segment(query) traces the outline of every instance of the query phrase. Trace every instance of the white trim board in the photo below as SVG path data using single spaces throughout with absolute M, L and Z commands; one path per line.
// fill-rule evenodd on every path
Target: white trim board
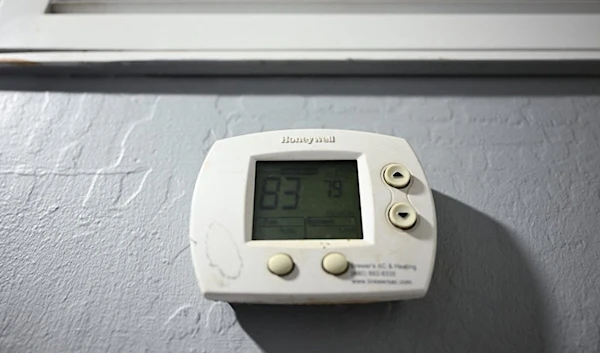
M 47 0 L 3 0 L 0 6 L 0 63 L 9 68 L 22 67 L 23 63 L 39 63 L 42 67 L 63 66 L 77 67 L 86 64 L 127 63 L 131 65 L 154 62 L 171 63 L 184 62 L 190 73 L 202 73 L 202 63 L 287 62 L 358 62 L 383 63 L 424 62 L 554 62 L 571 61 L 600 62 L 600 13 L 581 14 L 531 13 L 524 14 L 496 13 L 443 14 L 423 13 L 359 14 L 355 13 L 337 14 L 300 14 L 286 13 L 252 14 L 219 13 L 201 14 L 46 14 Z M 478 70 L 475 64 L 473 74 Z

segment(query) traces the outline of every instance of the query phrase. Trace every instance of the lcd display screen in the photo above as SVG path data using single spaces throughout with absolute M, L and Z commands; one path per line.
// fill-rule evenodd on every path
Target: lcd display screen
M 257 161 L 256 166 L 252 240 L 338 239 L 363 239 L 357 164 L 356 160 L 337 160 L 335 161 Z

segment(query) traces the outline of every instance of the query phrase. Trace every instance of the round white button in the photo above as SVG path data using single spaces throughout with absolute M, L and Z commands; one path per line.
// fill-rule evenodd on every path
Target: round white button
M 393 187 L 397 188 L 401 188 L 405 187 L 409 184 L 411 179 L 411 175 L 407 168 L 402 165 L 398 164 L 390 164 L 385 168 L 384 173 L 384 179 L 387 184 Z
M 346 272 L 348 268 L 348 262 L 345 257 L 345 256 L 339 253 L 329 253 L 323 258 L 322 265 L 323 269 L 328 273 L 334 275 L 340 275 Z
M 388 216 L 392 224 L 397 227 L 403 229 L 408 229 L 414 226 L 417 221 L 418 216 L 414 208 L 408 204 L 402 203 L 397 203 L 392 206 L 389 211 Z
M 294 263 L 292 259 L 289 255 L 283 253 L 279 253 L 274 255 L 269 258 L 267 265 L 269 271 L 276 275 L 283 276 L 288 274 L 292 271 L 294 267 Z

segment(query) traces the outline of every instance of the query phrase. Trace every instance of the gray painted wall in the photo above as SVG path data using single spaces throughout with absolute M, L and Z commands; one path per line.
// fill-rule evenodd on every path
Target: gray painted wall
M 600 351 L 600 214 L 600 80 L 538 79 L 82 79 L 75 80 L 3 78 L 0 85 L 0 352 L 11 352 L 293 352 L 591 352 Z M 426 299 L 408 302 L 364 305 L 285 307 L 231 305 L 203 300 L 196 285 L 188 247 L 188 217 L 193 184 L 207 150 L 216 139 L 256 131 L 305 127 L 347 128 L 390 134 L 407 138 L 419 155 L 434 190 L 439 222 L 439 250 L 433 283 Z

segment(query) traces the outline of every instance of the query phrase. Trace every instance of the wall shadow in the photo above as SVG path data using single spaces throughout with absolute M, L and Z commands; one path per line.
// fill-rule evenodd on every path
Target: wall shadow
M 302 306 L 233 305 L 239 323 L 251 338 L 267 353 L 286 352 L 290 353 L 303 352 L 457 352 L 546 352 L 547 333 L 539 290 L 527 260 L 508 230 L 489 217 L 450 197 L 434 191 L 438 221 L 438 250 L 433 280 L 427 296 L 421 300 L 360 305 Z
M 600 78 L 568 77 L 387 77 L 208 77 L 201 78 L 185 77 L 68 77 L 4 76 L 0 75 L 0 91 L 10 91 L 96 93 L 148 94 L 211 95 L 253 95 L 358 96 L 421 96 L 470 97 L 595 95 L 600 94 Z

